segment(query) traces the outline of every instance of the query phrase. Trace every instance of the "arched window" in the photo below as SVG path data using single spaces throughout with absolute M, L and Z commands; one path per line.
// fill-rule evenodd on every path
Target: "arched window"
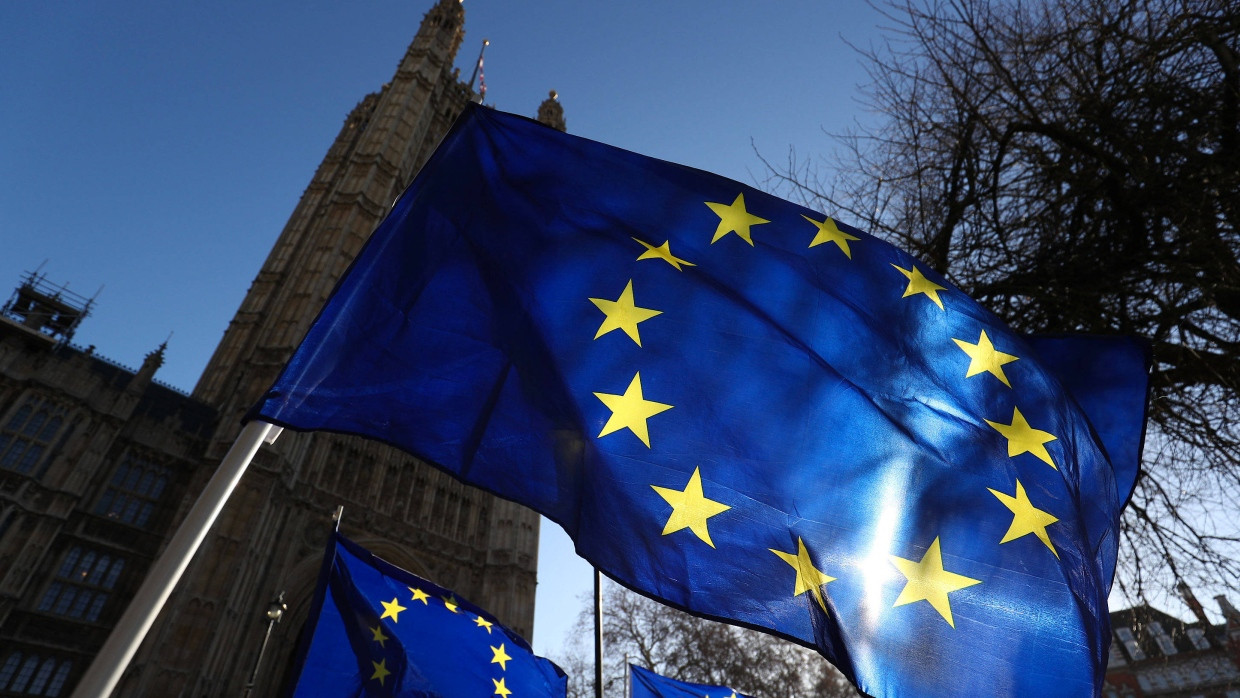
M 53 698 L 59 697 L 69 674 L 72 668 L 72 662 L 69 660 L 62 660 L 59 667 L 43 695 Z
M 39 431 L 49 416 L 46 411 L 41 410 L 34 414 L 32 418 L 28 420 L 23 429 L 22 434 L 29 436 L 35 436 Z
M 27 474 L 33 473 L 50 451 L 50 446 L 64 424 L 63 408 L 51 403 L 32 398 L 19 407 L 0 432 L 0 468 Z
M 15 674 L 23 656 L 21 652 L 14 651 L 9 653 L 4 662 L 0 667 L 0 690 L 5 690 L 8 686 L 10 681 Z
M 94 622 L 99 619 L 124 568 L 125 560 L 103 552 L 75 546 L 67 552 L 56 576 L 47 586 L 37 607 L 38 611 Z
M 55 660 L 51 658 L 47 658 L 42 662 L 27 691 L 30 695 L 42 695 L 45 688 L 56 666 Z
M 94 513 L 109 519 L 141 528 L 147 527 L 157 504 L 161 501 L 171 474 L 170 468 L 130 453 L 126 455 L 117 467 L 109 485 L 101 495 L 94 508 Z
M 18 651 L 8 652 L 0 666 L 0 690 L 8 694 L 22 694 L 55 698 L 60 696 L 73 665 L 71 660 L 28 654 Z
M 34 656 L 29 656 L 21 666 L 9 687 L 10 691 L 19 693 L 25 691 L 38 665 L 38 657 Z
M 8 429 L 15 431 L 21 428 L 29 418 L 33 408 L 30 402 L 22 405 L 12 417 L 8 425 Z

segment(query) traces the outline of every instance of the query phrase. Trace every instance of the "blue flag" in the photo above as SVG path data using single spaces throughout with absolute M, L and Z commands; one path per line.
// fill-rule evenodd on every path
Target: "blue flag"
M 314 610 L 307 623 L 295 667 L 291 695 L 297 698 L 361 696 L 487 696 L 530 698 L 565 698 L 567 687 L 565 674 L 552 662 L 534 655 L 525 641 L 486 613 L 450 592 L 378 558 L 345 537 L 335 534 L 328 548 L 316 594 Z
M 1043 361 L 1037 349 L 919 260 L 840 221 L 724 178 L 560 133 L 528 119 L 470 106 L 358 256 L 277 381 L 250 415 L 288 428 L 361 434 L 402 448 L 469 482 L 535 509 L 565 528 L 583 557 L 621 583 L 692 613 L 766 630 L 819 649 L 864 691 L 874 695 L 1092 695 L 1100 690 L 1109 642 L 1107 604 L 1125 485 L 1118 484 L 1112 459 L 1139 454 L 1146 376 L 1139 361 L 1112 375 L 1124 404 L 1084 400 L 1100 378 L 1061 382 L 1057 369 L 1111 364 L 1112 341 L 1081 343 L 1089 362 Z
M 630 675 L 631 698 L 749 698 L 725 686 L 718 686 L 685 682 L 668 678 L 634 665 L 629 665 Z

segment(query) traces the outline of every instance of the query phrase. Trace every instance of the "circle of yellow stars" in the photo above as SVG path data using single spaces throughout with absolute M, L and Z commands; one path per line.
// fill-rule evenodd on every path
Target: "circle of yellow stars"
M 409 608 L 400 604 L 400 597 L 395 597 L 390 601 L 380 601 L 383 611 L 376 626 L 368 628 L 372 636 L 372 641 L 378 644 L 381 649 L 386 647 L 385 642 L 391 638 L 384 631 L 382 620 L 391 618 L 392 624 L 399 624 L 399 614 Z M 508 662 L 514 658 L 506 652 L 506 643 L 501 641 L 498 645 L 487 644 L 492 653 L 490 664 L 498 664 L 501 672 L 506 672 Z M 377 680 L 381 687 L 385 686 L 386 679 L 392 672 L 386 665 L 386 657 L 377 662 L 371 660 L 374 671 L 368 680 Z M 407 587 L 411 595 L 409 602 L 420 602 L 425 606 L 429 606 L 431 596 L 418 587 Z M 506 686 L 506 677 L 491 678 L 494 686 L 494 695 L 506 698 L 513 692 Z M 474 613 L 473 623 L 476 627 L 485 631 L 489 636 L 493 634 L 494 622 Z M 448 596 L 439 598 L 445 609 L 454 614 L 460 614 L 459 603 L 454 596 Z
M 954 629 L 950 594 L 983 582 L 944 568 L 941 540 L 937 535 L 918 561 L 891 555 L 889 561 L 907 580 L 892 608 L 925 601 Z M 710 519 L 731 510 L 731 506 L 706 496 L 700 465 L 681 488 L 679 482 L 649 485 L 671 509 L 661 535 L 670 536 L 686 529 L 698 540 L 715 549 L 709 528 Z M 611 413 L 597 439 L 626 430 L 651 449 L 651 438 L 648 421 L 675 406 L 647 398 L 640 372 L 636 372 L 623 393 L 593 392 Z M 641 349 L 640 325 L 664 314 L 660 309 L 638 305 L 632 278 L 616 298 L 604 297 L 587 299 L 605 315 L 594 336 L 595 341 L 619 329 Z M 1033 535 L 1058 558 L 1046 529 L 1059 519 L 1033 505 L 1023 484 L 1017 479 L 1014 492 L 987 489 L 1012 514 L 1012 522 L 999 544 L 1006 544 Z M 984 328 L 976 339 L 952 338 L 968 361 L 963 380 L 991 378 L 1010 390 L 1013 386 L 1003 368 L 1020 358 L 997 348 Z M 1058 437 L 1032 426 L 1016 406 L 1009 422 L 983 420 L 1006 441 L 1009 458 L 1030 454 L 1051 467 L 1058 468 L 1046 446 Z M 809 593 L 825 613 L 828 606 L 822 589 L 836 579 L 819 569 L 803 539 L 797 536 L 796 551 L 769 550 L 795 570 L 792 596 Z M 714 245 L 732 233 L 753 248 L 753 229 L 771 222 L 749 211 L 742 192 L 730 203 L 708 201 L 703 203 L 720 219 L 709 244 Z M 899 298 L 914 301 L 920 296 L 945 312 L 944 293 L 949 298 L 955 291 L 929 278 L 915 263 L 906 267 L 890 264 L 907 281 Z M 807 247 L 832 246 L 848 260 L 854 258 L 851 243 L 865 243 L 860 237 L 841 229 L 834 219 L 825 216 L 823 220 L 801 215 L 814 231 Z M 661 260 L 680 273 L 697 265 L 673 253 L 669 239 L 658 245 L 633 237 L 643 249 L 635 261 Z

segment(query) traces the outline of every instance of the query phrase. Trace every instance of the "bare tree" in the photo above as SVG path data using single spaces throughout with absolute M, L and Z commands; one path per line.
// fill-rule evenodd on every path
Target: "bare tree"
M 1240 5 L 1226 0 L 1055 0 L 993 3 L 986 0 L 897 0 L 883 9 L 893 26 L 884 45 L 861 50 L 869 65 L 871 106 L 881 117 L 875 126 L 839 136 L 844 155 L 826 169 L 791 155 L 784 165 L 766 164 L 774 187 L 887 238 L 921 257 L 1016 328 L 1028 332 L 1130 333 L 1151 338 L 1155 357 L 1147 443 L 1137 489 L 1124 516 L 1119 586 L 1130 600 L 1144 599 L 1149 590 L 1168 593 L 1178 578 L 1198 586 L 1238 588 L 1240 528 L 1240 188 Z
M 614 584 L 606 584 L 604 602 L 604 685 L 606 695 L 615 698 L 626 696 L 627 664 L 638 665 L 670 678 L 688 682 L 727 686 L 755 698 L 842 698 L 859 695 L 847 680 L 817 653 L 768 634 L 698 618 L 666 606 Z M 569 698 L 593 698 L 593 602 L 591 598 L 579 615 L 566 655 L 555 659 L 569 674 Z

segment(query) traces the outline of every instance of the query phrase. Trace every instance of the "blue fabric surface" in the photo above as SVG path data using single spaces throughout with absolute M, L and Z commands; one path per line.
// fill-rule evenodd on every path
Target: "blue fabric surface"
M 630 698 L 749 698 L 728 687 L 684 682 L 662 676 L 638 666 L 630 665 Z
M 567 687 L 565 674 L 550 661 L 534 655 L 525 641 L 485 612 L 447 590 L 381 560 L 337 533 L 330 542 L 316 595 L 316 608 L 306 626 L 301 652 L 296 660 L 290 695 L 298 698 L 359 696 L 458 697 L 498 695 L 507 698 L 506 691 L 521 698 L 565 698 Z
M 295 429 L 359 434 L 398 446 L 471 483 L 548 515 L 574 539 L 578 553 L 621 583 L 693 613 L 770 631 L 818 649 L 871 695 L 1097 695 L 1105 669 L 1109 634 L 1106 600 L 1115 565 L 1118 522 L 1143 432 L 1145 369 L 1111 355 L 1129 344 L 1084 340 L 1044 361 L 1035 347 L 919 261 L 862 231 L 728 179 L 567 135 L 519 117 L 470 106 L 368 242 L 281 375 L 250 416 Z M 1070 375 L 1100 364 L 1117 367 L 1103 380 Z

